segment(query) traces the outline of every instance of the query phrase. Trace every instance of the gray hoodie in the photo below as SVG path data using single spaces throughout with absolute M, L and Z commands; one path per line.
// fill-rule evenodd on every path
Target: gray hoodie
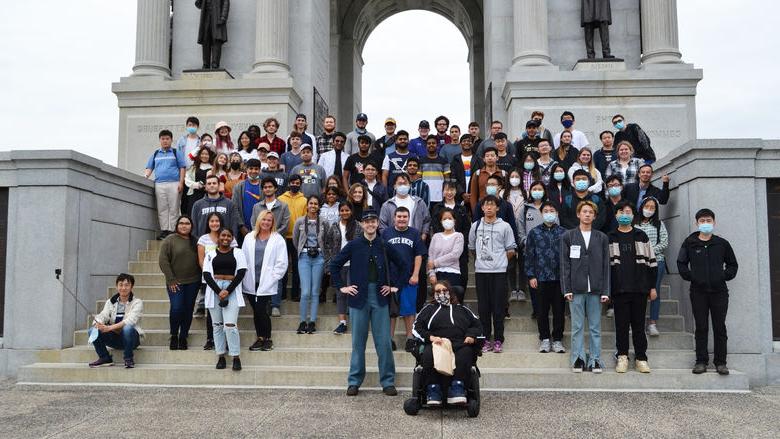
M 516 249 L 517 244 L 511 226 L 500 218 L 498 218 L 492 223 L 485 222 L 485 217 L 472 224 L 469 234 L 469 238 L 468 245 L 469 249 L 476 252 L 475 261 L 475 273 L 505 273 L 508 265 L 508 261 L 506 252 L 510 250 Z
M 218 198 L 212 199 L 207 195 L 194 203 L 192 209 L 191 216 L 193 236 L 199 237 L 208 232 L 208 225 L 206 219 L 210 213 L 215 212 L 221 215 L 223 219 L 225 227 L 229 229 L 233 232 L 234 236 L 238 236 L 238 228 L 241 223 L 238 215 L 238 211 L 231 200 L 227 199 L 221 193 Z

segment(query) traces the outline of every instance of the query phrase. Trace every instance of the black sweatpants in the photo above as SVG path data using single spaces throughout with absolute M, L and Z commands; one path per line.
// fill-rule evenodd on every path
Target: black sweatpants
M 499 273 L 475 273 L 476 288 L 478 303 L 478 312 L 480 320 L 486 340 L 491 340 L 491 335 L 493 335 L 493 340 L 504 342 L 504 322 L 505 312 L 507 305 L 507 284 L 506 271 Z
M 539 314 L 537 314 L 537 323 L 540 340 L 551 339 L 554 341 L 562 341 L 565 322 L 565 300 L 561 292 L 560 281 L 549 281 L 547 282 L 538 282 L 537 298 L 539 309 Z M 553 322 L 552 338 L 550 331 L 549 313 L 552 308 Z
M 473 346 L 464 344 L 454 349 L 456 367 L 452 379 L 463 381 L 468 387 L 469 372 L 474 360 L 474 350 Z M 426 387 L 431 384 L 443 385 L 451 378 L 443 375 L 434 370 L 434 362 L 432 350 L 432 344 L 426 344 L 424 348 L 422 356 L 423 376 L 423 382 Z
M 696 363 L 707 364 L 709 359 L 708 346 L 709 320 L 711 317 L 714 339 L 714 365 L 726 365 L 727 349 L 727 331 L 725 322 L 728 308 L 728 292 L 719 292 L 715 293 L 690 291 L 690 295 L 695 325 L 695 337 Z
M 622 292 L 613 295 L 612 300 L 614 307 L 614 316 L 616 332 L 616 346 L 618 355 L 628 355 L 629 351 L 629 328 L 631 329 L 635 355 L 635 360 L 647 361 L 647 355 L 646 353 L 648 344 L 644 326 L 645 322 L 645 315 L 647 303 L 647 295 L 642 293 L 629 293 Z
M 252 308 L 254 324 L 257 336 L 266 339 L 271 339 L 271 319 L 267 311 L 269 305 L 273 296 L 257 296 L 246 294 L 244 294 L 245 303 Z

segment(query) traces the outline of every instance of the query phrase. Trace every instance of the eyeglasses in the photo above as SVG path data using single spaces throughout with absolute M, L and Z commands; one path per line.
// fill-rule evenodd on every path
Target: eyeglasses
M 447 293 L 450 291 L 446 288 L 442 288 L 438 289 L 434 289 L 435 293 Z

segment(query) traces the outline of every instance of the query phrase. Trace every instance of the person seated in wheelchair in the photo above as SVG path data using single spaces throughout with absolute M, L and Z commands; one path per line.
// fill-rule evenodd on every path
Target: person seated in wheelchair
M 471 367 L 474 364 L 484 338 L 480 321 L 468 308 L 459 303 L 457 295 L 452 292 L 450 284 L 446 281 L 438 281 L 433 285 L 434 297 L 432 301 L 424 306 L 415 319 L 413 334 L 423 345 L 421 357 L 418 349 L 415 355 L 423 368 L 423 382 L 425 386 L 428 406 L 441 406 L 443 382 L 447 377 L 434 370 L 433 345 L 442 343 L 445 338 L 450 340 L 455 358 L 455 369 L 447 394 L 447 404 L 466 404 L 466 383 L 469 379 Z

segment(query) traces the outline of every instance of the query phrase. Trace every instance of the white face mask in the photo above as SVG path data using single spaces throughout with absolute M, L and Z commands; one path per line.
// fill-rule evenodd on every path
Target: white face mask
M 648 209 L 643 209 L 643 216 L 646 218 L 651 218 L 655 213 L 655 211 L 647 210 Z
M 442 221 L 442 225 L 445 230 L 451 230 L 454 228 L 455 224 L 454 220 L 450 219 L 445 219 L 443 220 Z
M 516 187 L 520 185 L 521 183 L 521 179 L 517 177 L 513 177 L 511 178 L 510 179 L 510 183 L 512 187 Z

